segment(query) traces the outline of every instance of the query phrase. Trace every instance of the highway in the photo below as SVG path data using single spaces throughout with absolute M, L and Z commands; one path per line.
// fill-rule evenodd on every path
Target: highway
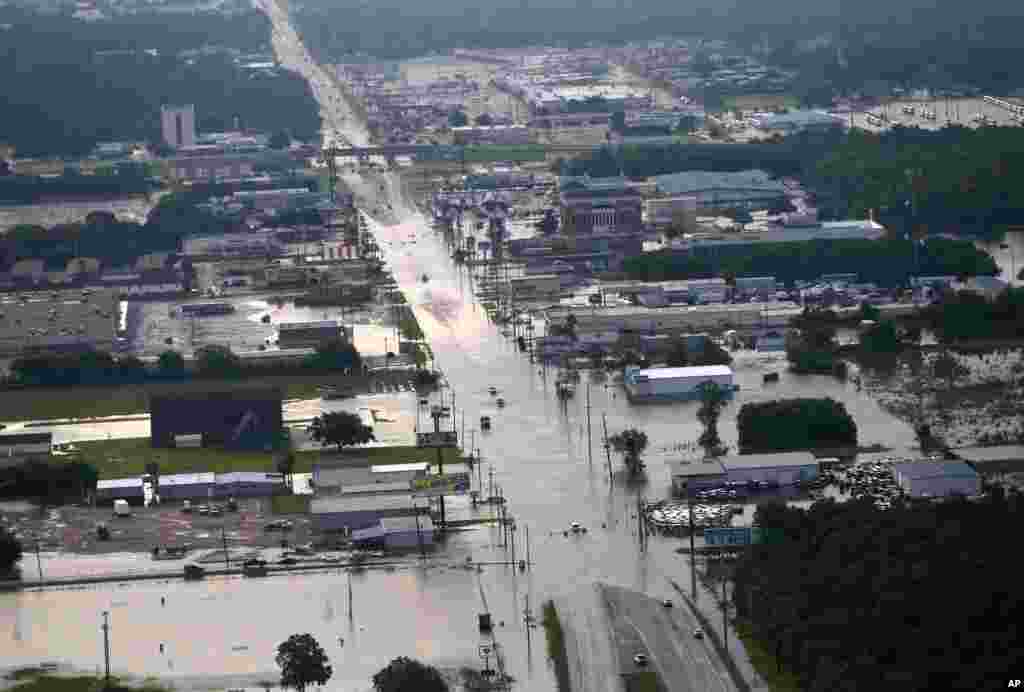
M 697 639 L 692 635 L 698 624 L 684 604 L 676 603 L 675 607 L 667 608 L 658 600 L 641 593 L 615 586 L 606 585 L 601 588 L 617 639 L 618 657 L 622 664 L 622 674 L 639 671 L 631 660 L 636 653 L 646 653 L 649 659 L 649 666 L 658 672 L 666 689 L 672 692 L 731 692 L 737 689 L 708 639 Z
M 613 644 L 611 634 L 611 624 L 608 618 L 599 584 L 590 584 L 556 600 L 556 607 L 563 629 L 570 672 L 571 688 L 574 692 L 624 692 L 620 672 L 617 649 Z

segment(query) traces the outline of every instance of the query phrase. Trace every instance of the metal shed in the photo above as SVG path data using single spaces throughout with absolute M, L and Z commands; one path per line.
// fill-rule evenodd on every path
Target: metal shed
M 101 503 L 111 503 L 117 499 L 125 499 L 131 504 L 142 504 L 144 500 L 143 480 L 140 476 L 136 478 L 129 478 L 98 480 L 96 490 L 96 502 Z
M 722 460 L 727 476 L 728 481 L 744 483 L 751 482 L 761 482 L 776 483 L 781 486 L 791 485 L 803 480 L 811 480 L 818 475 L 818 464 L 813 454 L 809 452 L 786 452 L 787 453 L 741 455 L 728 457 Z
M 159 477 L 159 494 L 161 501 L 190 499 L 213 498 L 216 493 L 216 474 L 212 472 L 184 474 L 177 474 Z
M 366 495 L 352 495 L 313 500 L 311 504 L 311 511 L 314 527 L 321 532 L 339 531 L 364 529 L 378 524 L 382 518 L 398 516 L 411 516 L 417 511 L 413 506 L 412 495 L 408 494 Z

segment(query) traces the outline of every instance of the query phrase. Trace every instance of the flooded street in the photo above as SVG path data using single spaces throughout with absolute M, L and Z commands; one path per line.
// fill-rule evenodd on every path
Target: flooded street
M 136 197 L 120 198 L 103 201 L 96 200 L 55 202 L 45 204 L 0 206 L 0 234 L 20 224 L 38 225 L 46 227 L 82 221 L 92 211 L 104 211 L 114 213 L 120 220 L 144 223 L 149 212 L 157 201 L 157 195 L 151 198 L 141 195 Z

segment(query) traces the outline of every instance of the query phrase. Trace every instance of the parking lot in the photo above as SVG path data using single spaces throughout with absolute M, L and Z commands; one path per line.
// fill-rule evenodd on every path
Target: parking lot
M 958 98 L 956 99 L 904 99 L 893 101 L 883 106 L 876 107 L 866 112 L 858 112 L 845 116 L 854 127 L 874 132 L 882 131 L 898 125 L 906 127 L 916 127 L 935 130 L 953 124 L 968 127 L 981 127 L 985 122 L 998 126 L 1016 126 L 1020 124 L 1010 111 L 985 101 L 981 98 Z M 888 120 L 884 122 L 869 121 L 869 113 L 886 116 Z M 985 117 L 987 121 L 980 120 L 979 116 Z

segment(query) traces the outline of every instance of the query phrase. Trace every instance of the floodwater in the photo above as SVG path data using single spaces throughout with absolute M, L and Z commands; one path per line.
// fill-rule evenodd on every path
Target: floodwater
M 588 437 L 585 375 L 575 398 L 563 406 L 554 395 L 555 372 L 531 363 L 488 319 L 473 297 L 471 278 L 452 264 L 443 241 L 422 217 L 415 215 L 393 227 L 371 226 L 434 351 L 454 395 L 454 424 L 479 448 L 485 462 L 478 471 L 486 492 L 499 485 L 517 522 L 517 559 L 524 557 L 527 531 L 533 568 L 523 574 L 500 566 L 486 566 L 480 576 L 488 606 L 505 627 L 496 629 L 510 671 L 524 691 L 554 689 L 538 630 L 529 652 L 520 616 L 528 591 L 534 611 L 542 600 L 597 580 L 638 589 L 657 597 L 672 597 L 671 578 L 689 586 L 689 564 L 673 551 L 682 541 L 654 535 L 642 554 L 637 541 L 635 510 L 638 498 L 662 499 L 668 496 L 669 476 L 665 462 L 678 455 L 677 446 L 696 439 L 700 430 L 694 402 L 632 406 L 617 385 L 591 385 L 591 423 Z M 147 584 L 0 595 L 0 647 L 13 665 L 55 659 L 92 669 L 100 658 L 100 611 L 113 609 L 113 668 L 140 675 L 172 675 L 182 685 L 214 684 L 214 675 L 240 675 L 227 686 L 252 687 L 262 678 L 274 678 L 273 647 L 292 633 L 311 631 L 327 649 L 336 667 L 329 689 L 367 689 L 369 677 L 395 655 L 413 655 L 440 666 L 478 665 L 475 617 L 483 608 L 475 573 L 450 566 L 512 557 L 493 528 L 478 528 L 454 534 L 426 571 L 410 556 L 408 566 L 392 573 L 372 569 L 354 578 L 355 623 L 347 623 L 346 576 L 339 574 L 303 574 L 264 580 L 214 579 L 200 584 Z M 786 372 L 781 355 L 739 354 L 734 367 L 740 390 L 725 410 L 719 429 L 727 445 L 736 448 L 735 415 L 742 403 L 784 396 L 830 396 L 844 403 L 858 424 L 861 444 L 878 443 L 900 451 L 914 445 L 913 432 L 853 385 L 823 376 L 798 376 Z M 634 425 L 646 431 L 650 439 L 646 482 L 626 483 L 618 458 L 611 458 L 612 478 L 601 442 L 605 419 L 610 434 Z M 403 393 L 388 410 L 409 430 L 416 405 L 414 396 Z M 319 401 L 289 403 L 289 417 L 315 416 Z M 590 529 L 582 537 L 561 534 L 572 520 Z M 480 415 L 491 415 L 494 429 L 486 433 L 475 430 Z M 76 562 L 48 555 L 47 571 Z M 499 410 L 487 389 L 495 386 L 508 404 Z M 779 383 L 762 384 L 765 372 L 781 372 Z M 170 599 L 168 608 L 158 606 L 161 594 Z M 35 561 L 28 559 L 24 566 L 30 575 Z M 402 244 L 412 234 L 417 245 Z
M 992 255 L 1000 270 L 999 278 L 1016 286 L 1023 283 L 1017 279 L 1017 275 L 1024 267 L 1024 232 L 1009 232 L 1003 241 L 997 242 L 979 242 L 978 246 Z

